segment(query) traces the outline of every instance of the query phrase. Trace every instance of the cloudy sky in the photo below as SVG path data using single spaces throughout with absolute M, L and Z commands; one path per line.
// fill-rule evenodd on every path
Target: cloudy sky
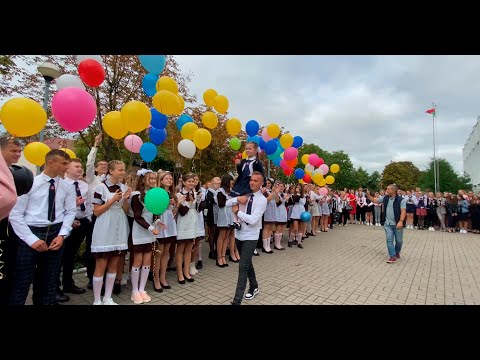
M 421 169 L 425 168 L 433 153 L 432 118 L 424 111 L 432 107 L 432 102 L 437 103 L 437 154 L 451 162 L 457 171 L 463 172 L 462 149 L 480 114 L 479 102 L 480 90 L 480 56 L 242 56 L 215 56 L 176 56 L 182 68 L 195 74 L 190 86 L 200 102 L 205 89 L 212 88 L 226 96 L 230 101 L 229 116 L 241 119 L 243 126 L 249 119 L 256 119 L 262 126 L 275 122 L 293 134 L 302 136 L 304 141 L 315 144 L 328 151 L 343 150 L 349 154 L 355 166 L 361 166 L 371 171 L 377 170 L 381 172 L 389 161 L 411 161 Z

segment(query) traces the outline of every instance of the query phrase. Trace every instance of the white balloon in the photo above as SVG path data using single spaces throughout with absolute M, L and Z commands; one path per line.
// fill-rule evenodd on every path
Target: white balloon
M 305 165 L 305 171 L 309 171 L 309 172 L 313 173 L 314 169 L 314 166 L 310 165 L 312 164 L 309 164 Z
M 71 87 L 79 88 L 85 91 L 85 87 L 82 81 L 78 76 L 69 74 L 64 74 L 57 78 L 56 81 L 57 91 L 64 89 L 62 88 Z
M 192 140 L 184 139 L 178 143 L 178 150 L 180 154 L 181 155 L 186 158 L 193 158 L 193 155 L 194 157 L 196 151 L 196 147 Z
M 77 60 L 77 64 L 80 64 L 83 60 L 88 59 L 92 59 L 97 61 L 103 66 L 104 64 L 101 56 L 99 55 L 77 55 L 76 60 Z

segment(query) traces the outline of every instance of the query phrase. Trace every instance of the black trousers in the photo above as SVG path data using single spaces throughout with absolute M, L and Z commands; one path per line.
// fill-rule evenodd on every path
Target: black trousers
M 87 275 L 90 281 L 92 281 L 96 263 L 94 256 L 91 252 L 92 236 L 95 223 L 96 219 L 96 215 L 92 215 L 92 220 L 89 225 L 86 231 L 85 237 L 86 243 L 85 250 L 83 255 L 84 261 L 84 265 L 86 266 L 87 270 Z
M 255 240 L 248 240 L 242 241 L 235 239 L 237 248 L 240 254 L 239 271 L 236 290 L 235 295 L 233 300 L 233 304 L 240 305 L 243 298 L 247 283 L 247 278 L 249 281 L 251 290 L 258 287 L 258 286 L 252 261 L 252 257 L 255 249 L 256 244 Z
M 0 222 L 0 305 L 7 305 L 9 300 L 9 296 L 14 283 L 15 257 L 16 259 L 17 246 L 13 230 L 9 222 L 7 217 Z

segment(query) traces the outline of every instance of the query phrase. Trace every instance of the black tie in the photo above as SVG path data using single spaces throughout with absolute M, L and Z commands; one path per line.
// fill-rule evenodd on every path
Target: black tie
M 48 214 L 48 218 L 50 222 L 56 221 L 55 220 L 55 181 L 54 179 L 50 179 L 49 181 L 51 185 L 50 184 L 49 191 L 49 195 Z
M 246 214 L 251 215 L 252 210 L 253 198 L 253 193 L 250 197 L 250 198 L 247 205 Z
M 82 196 L 81 193 L 79 186 L 79 185 L 78 181 L 75 181 L 74 183 L 77 197 L 81 197 Z M 80 205 L 81 211 L 85 211 L 86 209 L 84 204 L 83 203 Z

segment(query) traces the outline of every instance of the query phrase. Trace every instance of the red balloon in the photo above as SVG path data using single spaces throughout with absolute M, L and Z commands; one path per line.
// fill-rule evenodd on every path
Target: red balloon
M 311 181 L 311 176 L 309 174 L 305 174 L 303 178 L 303 181 L 307 183 L 310 183 Z
M 294 169 L 292 168 L 288 168 L 284 169 L 284 174 L 287 176 L 292 176 L 294 172 Z
M 318 167 L 320 167 L 323 163 L 324 165 L 324 161 L 323 158 L 319 158 L 315 165 L 313 166 Z
M 101 85 L 105 78 L 105 71 L 102 65 L 98 61 L 91 59 L 85 59 L 79 64 L 78 69 L 79 75 L 82 81 L 89 86 L 93 87 L 97 87 Z

